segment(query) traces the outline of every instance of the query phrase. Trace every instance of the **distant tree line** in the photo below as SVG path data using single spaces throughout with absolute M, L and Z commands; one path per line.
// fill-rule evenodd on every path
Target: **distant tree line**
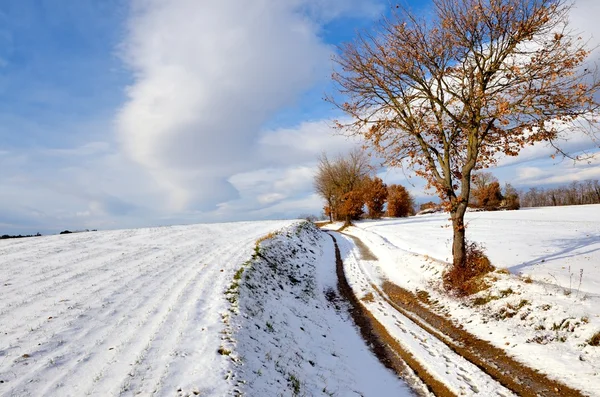
M 413 209 L 414 201 L 411 195 L 403 186 L 394 184 L 386 185 L 381 178 L 371 175 L 372 171 L 366 154 L 359 150 L 355 150 L 344 156 L 339 156 L 332 160 L 325 155 L 320 156 L 317 172 L 315 176 L 314 185 L 316 192 L 325 200 L 324 213 L 331 221 L 343 221 L 347 223 L 365 217 L 376 219 L 386 215 L 392 217 L 404 217 L 414 213 Z
M 25 238 L 34 237 L 38 237 L 43 236 L 39 233 L 38 233 L 34 235 L 20 235 L 22 234 L 16 235 L 11 235 L 5 234 L 0 236 L 0 240 L 5 239 Z
M 588 180 L 581 182 L 575 181 L 567 185 L 555 188 L 541 188 L 531 187 L 528 191 L 521 193 L 521 205 L 524 207 L 534 207 L 557 206 L 575 205 L 596 204 L 600 204 L 600 182 L 597 180 Z
M 8 234 L 0 235 L 0 240 L 7 239 L 24 238 L 35 237 L 39 237 L 43 235 L 39 232 L 34 235 L 10 235 Z M 93 232 L 97 231 L 97 229 L 86 229 L 84 230 L 77 230 L 73 231 L 67 230 L 61 231 L 59 234 L 61 235 L 75 233 L 88 232 L 92 231 Z
M 364 152 L 356 150 L 345 156 L 340 156 L 332 160 L 325 155 L 321 156 L 314 184 L 317 192 L 325 200 L 324 215 L 331 220 L 348 222 L 362 218 L 378 219 L 385 215 L 391 217 L 403 217 L 414 214 L 414 199 L 402 185 L 386 185 L 381 178 L 371 175 L 372 169 Z M 522 207 L 564 206 L 569 205 L 600 204 L 600 180 L 574 181 L 567 185 L 554 188 L 545 188 L 533 187 L 528 190 L 517 190 L 508 182 L 502 187 L 496 177 L 491 172 L 477 172 L 472 175 L 472 186 L 468 207 L 487 211 L 504 210 L 517 210 Z M 419 211 L 424 213 L 442 210 L 442 205 L 434 202 L 420 203 Z
M 532 187 L 527 190 L 517 191 L 509 182 L 502 189 L 497 179 L 490 172 L 479 172 L 473 174 L 472 181 L 473 187 L 469 201 L 469 207 L 487 210 L 512 209 L 518 209 L 522 207 L 538 207 L 595 204 L 600 204 L 600 184 L 599 180 L 574 181 L 567 185 L 551 188 Z M 434 203 L 427 203 L 420 209 L 431 208 Z

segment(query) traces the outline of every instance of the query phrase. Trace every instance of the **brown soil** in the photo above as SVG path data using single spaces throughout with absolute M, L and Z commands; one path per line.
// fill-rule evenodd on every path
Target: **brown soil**
M 336 261 L 336 271 L 338 278 L 338 288 L 340 295 L 349 303 L 349 311 L 362 336 L 378 359 L 386 366 L 401 377 L 405 377 L 408 373 L 407 366 L 421 379 L 429 391 L 440 397 L 452 397 L 456 396 L 441 382 L 429 374 L 420 363 L 416 360 L 412 354 L 404 350 L 400 344 L 390 335 L 382 324 L 378 321 L 374 317 L 356 297 L 346 279 L 343 268 L 343 264 L 335 236 L 330 235 L 334 241 Z
M 356 237 L 352 235 L 346 234 L 344 232 L 344 236 L 351 238 L 355 244 L 359 249 L 360 254 L 362 259 L 366 261 L 377 261 L 378 259 L 363 241 Z
M 446 344 L 449 348 L 478 367 L 504 386 L 520 396 L 584 396 L 581 392 L 552 379 L 520 363 L 508 356 L 506 352 L 486 341 L 479 339 L 453 323 L 450 319 L 431 311 L 427 292 L 423 291 L 415 294 L 386 280 L 381 288 L 373 286 L 383 298 L 401 313 Z M 374 256 L 361 240 L 353 236 L 350 236 L 359 248 L 363 260 L 373 260 Z

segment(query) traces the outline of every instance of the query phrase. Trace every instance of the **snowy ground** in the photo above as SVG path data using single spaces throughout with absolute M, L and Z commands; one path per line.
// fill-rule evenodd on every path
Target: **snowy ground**
M 171 396 L 219 396 L 243 394 L 251 396 L 304 395 L 392 395 L 413 395 L 407 384 L 382 366 L 365 345 L 344 309 L 337 304 L 334 296 L 336 283 L 333 246 L 330 238 L 313 227 L 294 221 L 219 224 L 87 233 L 4 241 L 0 241 L 0 395 L 19 396 L 148 395 Z M 268 234 L 272 239 L 263 240 L 257 248 L 256 240 Z
M 198 395 L 366 395 L 413 395 L 406 383 L 378 362 L 357 332 L 336 292 L 335 256 L 332 239 L 309 224 L 294 221 L 201 225 L 89 233 L 0 241 L 0 395 L 20 396 L 141 395 L 189 396 Z M 405 219 L 362 222 L 344 231 L 360 238 L 377 257 L 374 261 L 363 258 L 352 239 L 335 232 L 350 283 L 367 308 L 423 367 L 456 394 L 509 396 L 510 392 L 436 339 L 408 317 L 402 315 L 383 298 L 367 298 L 385 279 L 412 291 L 427 290 L 437 312 L 446 313 L 472 333 L 493 343 L 524 363 L 590 395 L 600 395 L 600 349 L 586 343 L 600 327 L 600 205 L 469 214 L 469 237 L 484 244 L 494 265 L 507 268 L 514 274 L 493 273 L 493 287 L 470 298 L 456 299 L 441 290 L 439 280 L 449 258 L 450 231 L 446 215 L 430 215 Z
M 468 237 L 485 245 L 486 252 L 495 266 L 508 269 L 512 274 L 493 273 L 495 281 L 491 288 L 470 298 L 459 299 L 450 297 L 440 289 L 439 279 L 450 258 L 451 231 L 447 214 L 428 215 L 402 219 L 361 222 L 345 231 L 360 238 L 379 259 L 376 261 L 357 261 L 364 271 L 355 277 L 355 283 L 360 283 L 359 275 L 372 274 L 375 281 L 389 280 L 411 291 L 427 290 L 433 300 L 439 301 L 438 311 L 448 313 L 458 323 L 477 336 L 505 349 L 518 360 L 590 395 L 600 395 L 600 347 L 590 346 L 587 342 L 594 333 L 600 331 L 600 205 L 586 206 L 530 209 L 506 212 L 477 212 L 468 214 Z M 351 255 L 347 254 L 345 260 L 351 261 Z
M 182 394 L 202 391 L 206 395 L 224 395 L 230 387 L 223 377 L 228 368 L 217 352 L 222 328 L 221 314 L 228 307 L 223 292 L 232 279 L 235 269 L 250 257 L 256 239 L 274 229 L 288 225 L 292 222 L 256 222 L 187 226 L 86 233 L 5 241 L 0 241 L 0 395 L 23 396 L 56 396 L 111 395 L 141 393 L 173 396 L 179 390 Z
M 237 286 L 229 295 L 233 306 L 223 322 L 230 324 L 223 342 L 223 347 L 237 365 L 232 374 L 240 393 L 250 396 L 277 396 L 282 395 L 315 396 L 409 396 L 414 394 L 404 382 L 380 364 L 361 338 L 343 306 L 336 297 L 337 282 L 332 239 L 308 222 L 282 230 L 271 239 L 261 243 L 253 260 L 244 267 Z

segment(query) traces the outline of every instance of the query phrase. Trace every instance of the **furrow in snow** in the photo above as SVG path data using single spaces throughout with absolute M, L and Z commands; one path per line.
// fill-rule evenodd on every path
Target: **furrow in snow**
M 89 393 L 103 396 L 155 392 L 160 395 L 174 395 L 177 389 L 210 391 L 221 396 L 228 386 L 223 379 L 227 367 L 213 365 L 221 358 L 216 351 L 223 325 L 219 318 L 226 305 L 223 292 L 235 269 L 250 256 L 254 240 L 291 222 L 255 222 L 246 223 L 188 226 L 108 232 L 37 238 L 22 242 L 3 244 L 0 250 L 11 254 L 0 258 L 1 274 L 13 284 L 0 290 L 0 301 L 13 300 L 13 305 L 6 307 L 4 327 L 0 336 L 0 394 L 77 396 Z M 38 270 L 49 253 L 53 262 L 50 275 L 60 275 L 47 281 Z M 16 297 L 15 288 L 28 290 L 27 294 Z

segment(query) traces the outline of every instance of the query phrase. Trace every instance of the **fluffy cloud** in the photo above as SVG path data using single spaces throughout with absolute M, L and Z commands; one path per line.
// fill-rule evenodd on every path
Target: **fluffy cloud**
M 516 170 L 516 178 L 514 182 L 519 185 L 533 186 L 565 184 L 574 181 L 579 181 L 600 179 L 600 151 L 586 161 L 575 162 L 567 160 L 551 165 L 547 164 L 542 164 L 535 166 L 529 166 L 521 167 Z
M 370 2 L 332 0 L 310 1 L 259 0 L 243 2 L 228 0 L 213 2 L 190 0 L 175 0 L 167 2 L 155 0 L 134 0 L 127 37 L 122 46 L 123 59 L 134 74 L 134 82 L 127 90 L 128 100 L 119 113 L 117 120 L 120 141 L 130 157 L 148 170 L 169 195 L 172 210 L 191 208 L 206 210 L 219 203 L 236 197 L 237 192 L 227 180 L 231 175 L 261 163 L 263 158 L 257 155 L 256 140 L 262 125 L 281 107 L 292 104 L 296 97 L 327 76 L 331 48 L 320 39 L 318 23 L 351 11 L 364 10 Z

